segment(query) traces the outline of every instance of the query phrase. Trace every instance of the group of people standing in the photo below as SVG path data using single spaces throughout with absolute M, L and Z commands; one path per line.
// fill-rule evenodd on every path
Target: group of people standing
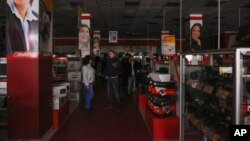
M 114 50 L 110 50 L 109 52 L 108 50 L 108 57 L 105 64 L 104 69 L 103 76 L 104 76 L 106 80 L 107 90 L 107 100 L 106 102 L 105 109 L 109 109 L 114 107 L 119 111 L 122 109 L 123 93 L 124 88 L 127 89 L 127 93 L 125 95 L 132 97 L 133 92 L 136 90 L 136 83 L 137 73 L 141 70 L 141 66 L 140 62 L 135 60 L 133 55 L 127 54 L 126 53 L 126 57 L 121 56 L 117 56 L 116 52 Z M 84 88 L 85 108 L 87 111 L 91 111 L 92 107 L 91 108 L 92 103 L 91 102 L 93 98 L 93 85 L 95 78 L 95 70 L 92 66 L 93 58 L 89 55 L 88 55 L 83 58 L 82 74 L 83 78 L 82 81 L 84 85 Z

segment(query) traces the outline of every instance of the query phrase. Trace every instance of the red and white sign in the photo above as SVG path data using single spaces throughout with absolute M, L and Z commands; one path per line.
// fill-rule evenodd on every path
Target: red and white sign
M 82 13 L 80 19 L 81 19 L 81 23 L 83 26 L 83 24 L 88 26 L 90 29 L 90 21 L 91 17 L 90 13 Z
M 189 18 L 190 22 L 190 30 L 195 23 L 200 23 L 202 26 L 203 22 L 203 18 L 202 14 L 190 14 Z

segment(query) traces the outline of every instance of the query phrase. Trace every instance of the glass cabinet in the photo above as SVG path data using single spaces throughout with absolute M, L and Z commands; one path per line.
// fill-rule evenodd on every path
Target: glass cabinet
M 234 48 L 230 49 L 211 50 L 192 52 L 185 52 L 180 55 L 180 128 L 180 140 L 190 141 L 199 140 L 226 141 L 229 137 L 229 128 L 230 124 L 236 125 L 243 124 L 250 124 L 250 57 L 250 48 Z

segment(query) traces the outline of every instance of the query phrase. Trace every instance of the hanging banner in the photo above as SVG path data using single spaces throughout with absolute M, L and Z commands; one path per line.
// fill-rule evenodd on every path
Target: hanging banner
M 90 21 L 91 15 L 88 13 L 82 13 L 80 18 L 81 20 L 81 25 L 79 27 L 79 49 L 81 50 L 81 54 L 82 58 L 86 56 L 86 55 L 90 55 L 91 51 L 90 46 Z
M 116 31 L 109 31 L 109 43 L 117 43 L 118 37 L 118 32 Z
M 190 14 L 189 18 L 190 22 L 190 30 L 192 28 L 194 24 L 198 24 L 202 25 L 203 23 L 203 18 L 202 14 Z
M 13 0 L 7 0 L 6 13 L 6 53 L 23 52 L 38 53 L 39 51 L 39 15 L 39 0 L 35 0 L 31 1 L 30 0 L 28 4 L 26 1 L 21 1 L 17 3 Z M 21 14 L 18 12 L 21 11 L 22 13 L 26 13 L 25 17 L 22 18 Z M 15 17 L 20 17 L 18 18 Z
M 52 28 L 53 30 L 52 25 L 52 2 L 49 0 L 43 0 L 39 2 L 41 3 L 40 4 L 39 27 L 39 51 L 42 52 L 52 52 L 53 48 L 52 50 Z
M 190 22 L 189 31 L 189 40 L 190 38 L 189 50 L 194 51 L 194 50 L 198 50 L 202 48 L 201 37 L 202 30 L 203 18 L 202 14 L 190 14 L 189 18 Z
M 167 56 L 171 56 L 175 55 L 176 51 L 175 46 L 175 36 L 173 35 L 161 35 L 163 36 L 162 41 L 162 55 Z
M 101 37 L 100 33 L 102 32 L 98 31 L 94 31 L 93 34 L 93 54 L 97 56 L 100 56 L 100 41 Z

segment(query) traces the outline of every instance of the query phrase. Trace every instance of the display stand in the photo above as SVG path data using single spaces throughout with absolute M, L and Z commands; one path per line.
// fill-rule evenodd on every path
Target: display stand
M 156 141 L 161 140 L 161 141 L 165 140 L 170 141 L 179 141 L 179 119 L 176 115 L 176 82 L 171 79 L 171 75 L 169 73 L 169 62 L 167 62 L 168 58 L 165 58 L 165 61 L 159 60 L 161 61 L 154 61 L 153 70 L 158 73 L 150 73 L 148 81 L 147 87 L 144 93 L 137 93 L 136 98 L 138 107 L 144 119 L 150 133 L 152 137 L 152 140 Z
M 8 100 L 8 133 L 9 139 L 40 139 L 50 128 L 52 124 L 52 73 L 51 56 L 42 56 L 35 53 L 16 53 L 12 54 L 8 54 L 7 57 L 7 80 L 8 88 L 7 86 Z
M 230 137 L 230 125 L 249 125 L 250 117 L 249 103 L 246 102 L 250 100 L 248 96 L 249 89 L 247 89 L 249 81 L 249 67 L 250 51 L 249 47 L 244 48 L 235 48 L 215 50 L 204 50 L 193 52 L 185 52 L 180 55 L 180 95 L 180 136 L 181 140 L 200 140 L 201 136 L 205 140 L 214 140 L 227 141 Z M 197 136 L 187 136 L 191 134 L 195 135 Z
M 177 116 L 173 116 L 166 118 L 158 118 L 154 116 L 148 108 L 146 108 L 145 113 L 145 119 L 148 125 L 150 132 L 152 136 L 153 140 L 174 140 L 178 141 L 179 135 L 179 119 Z

